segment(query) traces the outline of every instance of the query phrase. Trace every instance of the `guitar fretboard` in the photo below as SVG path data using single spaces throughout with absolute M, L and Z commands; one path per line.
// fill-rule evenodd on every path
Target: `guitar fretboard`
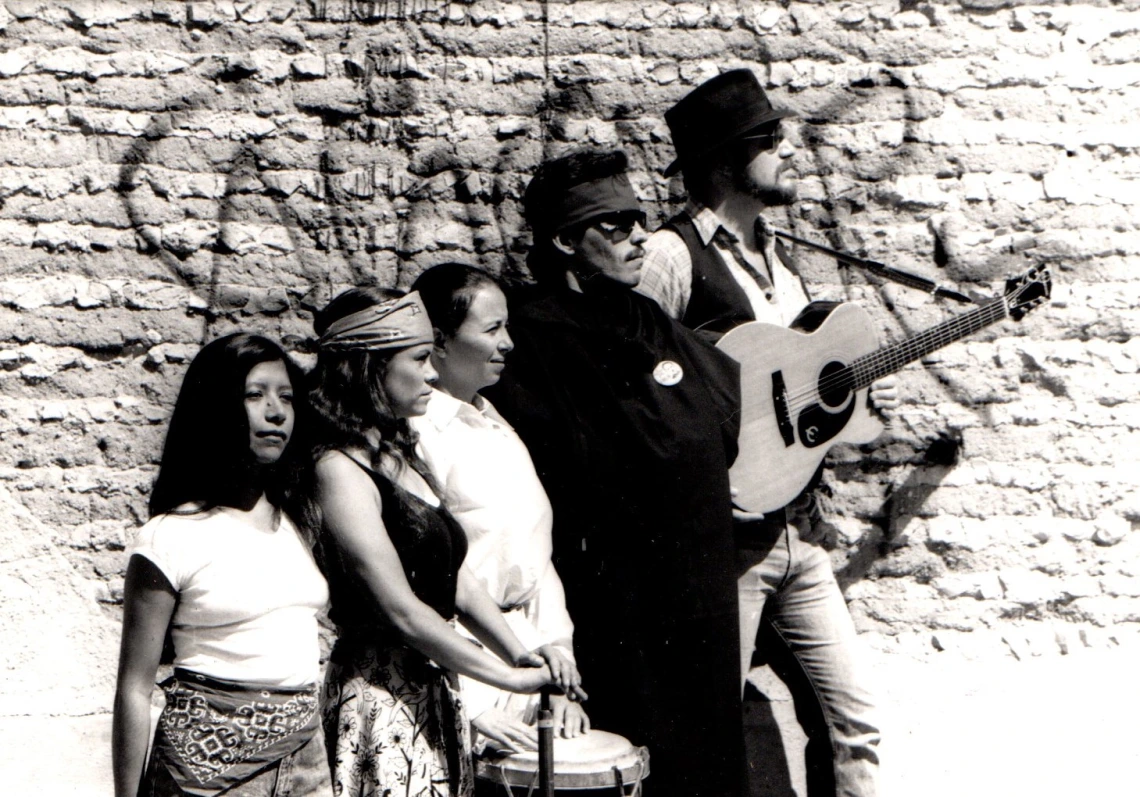
M 877 379 L 897 372 L 907 365 L 949 344 L 965 337 L 1005 318 L 1008 314 L 1007 298 L 1003 296 L 946 321 L 905 340 L 886 346 L 854 360 L 845 370 L 842 381 L 853 380 L 851 389 L 855 390 L 867 387 Z

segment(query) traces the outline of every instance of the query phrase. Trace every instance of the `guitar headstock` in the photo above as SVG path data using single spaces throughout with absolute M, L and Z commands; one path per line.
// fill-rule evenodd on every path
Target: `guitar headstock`
M 1007 280 L 1004 294 L 1008 312 L 1011 317 L 1019 321 L 1028 312 L 1048 300 L 1051 294 L 1051 276 L 1046 266 L 1040 265 L 1032 268 L 1020 276 L 1011 278 Z

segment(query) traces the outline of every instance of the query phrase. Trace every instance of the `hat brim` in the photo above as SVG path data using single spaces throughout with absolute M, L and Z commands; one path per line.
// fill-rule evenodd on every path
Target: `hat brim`
M 690 164 L 703 158 L 720 148 L 743 137 L 758 127 L 783 118 L 795 117 L 796 113 L 790 109 L 784 108 L 772 108 L 768 113 L 764 114 L 756 120 L 752 120 L 746 128 L 734 131 L 704 148 L 699 152 L 691 154 L 684 158 L 678 157 L 663 170 L 662 174 L 666 177 L 671 177 L 684 169 L 686 163 Z

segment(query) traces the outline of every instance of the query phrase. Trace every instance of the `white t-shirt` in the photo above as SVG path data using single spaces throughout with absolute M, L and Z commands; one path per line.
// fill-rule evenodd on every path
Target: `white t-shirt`
M 199 513 L 158 515 L 140 529 L 130 554 L 144 556 L 160 570 L 180 596 L 171 624 L 176 666 L 218 678 L 259 685 L 297 687 L 315 683 L 319 677 L 319 647 L 316 614 L 328 603 L 328 586 L 293 524 L 283 513 L 277 529 L 271 533 L 256 529 L 231 510 L 217 509 Z

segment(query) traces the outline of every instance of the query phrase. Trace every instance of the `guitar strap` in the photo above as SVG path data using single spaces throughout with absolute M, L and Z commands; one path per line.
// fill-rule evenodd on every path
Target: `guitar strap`
M 761 289 L 766 294 L 770 293 L 775 291 L 775 279 L 764 274 L 744 255 L 738 239 L 721 226 L 714 235 L 714 241 L 719 235 L 723 245 L 727 246 L 734 256 L 733 258 Z M 755 234 L 759 239 L 761 235 L 760 229 L 762 222 L 758 219 Z
M 773 235 L 777 237 L 778 247 L 781 238 L 833 256 L 840 264 L 856 266 L 891 281 L 926 292 L 937 298 L 948 298 L 964 304 L 974 303 L 974 299 L 964 294 L 942 286 L 925 277 L 886 265 L 882 263 L 857 257 L 793 235 L 782 230 L 772 228 Z M 790 269 L 795 269 L 790 263 L 790 257 L 786 260 L 787 253 L 780 254 L 781 245 L 777 250 L 782 262 Z

